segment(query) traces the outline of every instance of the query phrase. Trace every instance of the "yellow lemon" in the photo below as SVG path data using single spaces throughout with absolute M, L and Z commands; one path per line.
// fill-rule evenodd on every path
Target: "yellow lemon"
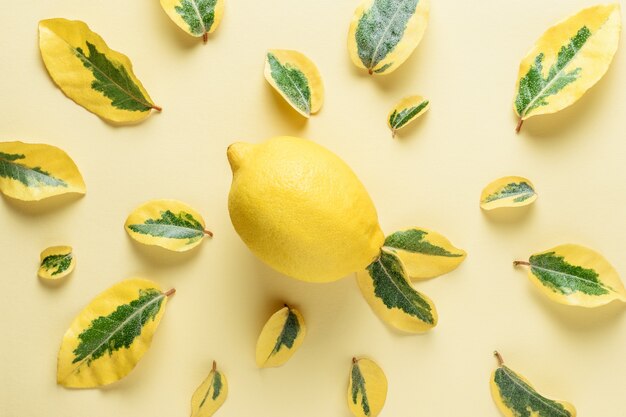
M 354 173 L 338 156 L 314 142 L 294 137 L 276 137 L 260 144 L 236 143 L 228 147 L 227 155 L 234 175 L 229 197 L 229 209 L 231 220 L 238 234 L 254 254 L 276 270 L 297 279 L 313 282 L 329 282 L 365 268 L 378 257 L 384 242 L 384 235 L 378 223 L 377 212 L 366 190 Z

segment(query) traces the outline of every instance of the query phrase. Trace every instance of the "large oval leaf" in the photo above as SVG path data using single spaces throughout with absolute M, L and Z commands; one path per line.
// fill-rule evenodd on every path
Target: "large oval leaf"
M 404 266 L 409 277 L 416 279 L 426 279 L 436 277 L 456 269 L 466 259 L 466 252 L 452 245 L 448 239 L 436 232 L 421 228 L 409 228 L 392 234 L 387 237 L 384 244 L 385 248 L 398 256 Z
M 225 0 L 161 0 L 160 2 L 163 9 L 174 22 L 187 33 L 195 37 L 202 37 L 205 44 L 208 39 L 208 34 L 212 33 L 218 26 L 221 21 L 224 11 L 224 6 Z
M 71 246 L 53 246 L 55 247 L 50 247 L 41 252 L 40 257 L 40 266 L 38 272 L 38 276 L 43 279 L 54 280 L 62 278 L 70 274 L 75 269 L 76 261 Z
M 264 75 L 269 84 L 299 113 L 307 118 L 319 111 L 323 103 L 324 97 L 324 88 L 321 76 L 315 64 L 308 58 L 298 51 L 273 49 L 267 52 L 266 57 Z
M 223 404 L 227 398 L 228 390 L 228 384 L 225 375 L 217 369 L 216 363 L 214 360 L 212 369 L 207 377 L 197 389 L 192 396 L 191 405 L 192 410 L 191 417 L 211 417 Z
M 376 417 L 382 409 L 386 400 L 388 385 L 386 377 L 382 369 L 372 360 L 365 358 L 353 358 L 350 374 L 348 390 L 348 405 L 351 412 L 357 417 Z
M 574 103 L 606 73 L 617 49 L 621 28 L 620 4 L 616 3 L 587 8 L 553 26 L 542 35 L 522 61 L 519 70 L 514 103 L 514 109 L 519 118 L 518 132 L 524 120 L 536 115 L 554 113 Z
M 132 65 L 128 57 L 109 48 L 103 39 L 82 22 L 58 18 L 40 21 L 39 26 L 39 46 L 44 63 L 52 79 L 66 95 L 80 105 L 104 119 L 112 122 L 121 123 L 135 122 L 147 118 L 153 109 L 160 111 L 133 72 Z
M 364 0 L 355 12 L 350 26 L 348 38 L 348 49 L 353 63 L 360 68 L 367 69 L 370 74 L 387 74 L 393 72 L 410 56 L 421 40 L 428 23 L 430 4 L 430 0 Z
M 529 261 L 515 261 L 513 265 L 524 265 L 529 266 L 528 277 L 547 296 L 558 303 L 586 307 L 598 307 L 617 299 L 626 302 L 626 291 L 616 271 L 608 261 L 600 254 L 588 248 L 579 245 L 565 244 L 531 256 Z
M 30 144 L 19 142 L 0 142 L 0 191 L 11 198 L 27 201 L 36 201 L 58 195 L 69 193 L 85 194 L 86 188 L 82 177 L 77 167 L 71 158 L 62 150 L 53 146 L 44 144 Z
M 256 351 L 256 362 L 258 367 L 263 368 L 280 366 L 287 362 L 291 357 L 295 353 L 302 343 L 306 334 L 306 327 L 302 316 L 299 311 L 288 306 L 287 305 L 272 315 L 263 328 L 257 342 Z
M 383 247 L 378 259 L 368 266 L 367 271 L 357 272 L 357 282 L 365 299 L 380 318 L 392 326 L 400 330 L 412 333 L 424 332 L 436 326 L 438 318 L 435 306 L 429 298 L 414 289 L 409 282 L 407 272 L 398 255 Z
M 183 252 L 191 249 L 200 244 L 205 236 L 212 236 L 211 232 L 205 229 L 205 222 L 198 212 L 184 203 L 174 200 L 152 200 L 138 207 L 130 214 L 125 223 L 125 230 L 134 240 L 147 245 L 156 245 L 172 251 Z
M 497 407 L 505 417 L 576 417 L 576 411 L 573 405 L 567 402 L 554 400 L 548 398 L 536 391 L 529 381 L 503 364 L 500 354 L 496 353 L 499 363 L 498 368 L 492 373 L 490 381 L 490 387 L 493 399 Z
M 64 335 L 58 357 L 57 380 L 58 384 L 74 388 L 91 388 L 110 384 L 126 376 L 135 366 L 150 346 L 154 334 L 163 315 L 168 296 L 174 293 L 173 289 L 163 293 L 156 283 L 143 279 L 129 279 L 116 284 L 96 297 L 76 317 Z
M 531 181 L 525 178 L 516 176 L 508 176 L 496 180 L 487 185 L 481 193 L 480 202 L 480 207 L 484 210 L 488 211 L 500 208 L 509 207 L 519 207 L 532 204 L 537 198 L 537 194 Z
M 388 125 L 392 132 L 392 136 L 395 136 L 398 130 L 406 126 L 423 114 L 429 109 L 429 101 L 421 96 L 411 96 L 402 99 L 389 113 L 387 119 Z

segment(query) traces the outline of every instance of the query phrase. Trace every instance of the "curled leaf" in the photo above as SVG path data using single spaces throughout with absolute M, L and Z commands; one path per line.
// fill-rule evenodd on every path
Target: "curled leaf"
M 355 12 L 350 26 L 348 38 L 348 47 L 351 60 L 357 67 L 365 69 L 371 74 L 387 74 L 393 72 L 410 56 L 421 40 L 427 26 L 429 16 L 430 0 L 363 0 Z
M 39 26 L 39 46 L 44 63 L 52 79 L 68 97 L 91 112 L 108 121 L 119 123 L 137 122 L 149 116 L 152 109 L 160 111 L 159 107 L 155 105 L 146 90 L 134 74 L 130 60 L 124 55 L 109 48 L 103 39 L 82 22 L 58 18 L 40 21 Z
M 217 369 L 216 363 L 214 360 L 212 369 L 207 377 L 196 390 L 193 395 L 191 401 L 191 409 L 192 407 L 191 417 L 210 417 L 222 406 L 226 399 L 228 394 L 228 384 L 225 375 Z
M 205 236 L 212 236 L 212 233 L 205 229 L 205 222 L 198 212 L 184 203 L 174 200 L 152 200 L 136 208 L 128 217 L 125 224 L 125 230 L 135 240 L 143 244 L 159 246 L 166 249 L 178 252 L 188 251 L 201 243 Z
M 519 119 L 517 131 L 521 128 L 523 121 L 535 115 L 554 113 L 573 104 L 590 88 L 600 80 L 608 69 L 617 49 L 621 28 L 620 3 L 606 4 L 587 8 L 553 26 L 542 35 L 522 61 L 519 68 L 514 109 Z
M 466 252 L 452 245 L 448 239 L 436 232 L 421 228 L 410 228 L 390 234 L 385 240 L 384 247 L 398 256 L 404 266 L 409 277 L 416 279 L 426 279 L 436 277 L 456 269 L 466 259 Z
M 554 400 L 548 398 L 536 391 L 529 381 L 506 366 L 505 366 L 499 353 L 495 352 L 499 362 L 498 368 L 492 373 L 490 381 L 490 387 L 493 399 L 497 407 L 505 417 L 576 417 L 576 411 L 573 405 L 567 402 Z
M 602 255 L 588 248 L 573 244 L 565 244 L 531 256 L 528 261 L 515 261 L 513 265 L 524 265 L 529 267 L 528 276 L 533 283 L 547 296 L 554 301 L 562 304 L 586 307 L 598 307 L 617 299 L 626 302 L 626 291 L 615 269 Z
M 348 407 L 355 417 L 376 417 L 382 409 L 386 400 L 388 385 L 386 377 L 382 369 L 372 360 L 365 358 L 353 358 L 350 374 L 348 390 Z
M 202 37 L 204 42 L 207 42 L 209 34 L 215 31 L 221 21 L 224 11 L 224 6 L 225 0 L 160 0 L 161 5 L 172 21 L 184 31 L 190 35 L 196 37 Z
M 409 281 L 407 272 L 399 256 L 387 248 L 383 248 L 378 259 L 368 266 L 367 271 L 357 272 L 357 282 L 365 299 L 380 318 L 392 326 L 400 330 L 412 333 L 424 332 L 436 326 L 438 318 L 435 306 L 429 298 L 414 289 Z
M 256 351 L 256 362 L 258 367 L 263 368 L 280 366 L 287 362 L 300 346 L 302 343 L 306 334 L 306 327 L 302 315 L 295 309 L 286 306 L 281 309 L 272 315 L 263 328 L 257 342 Z
M 64 335 L 58 357 L 57 380 L 58 384 L 74 388 L 90 388 L 107 385 L 125 377 L 135 366 L 150 346 L 154 334 L 162 317 L 168 297 L 174 293 L 173 289 L 164 293 L 156 283 L 143 279 L 128 279 L 113 286 L 96 297 L 76 317 Z
M 320 73 L 314 63 L 300 52 L 289 50 L 275 50 L 267 51 L 264 74 L 267 81 L 296 111 L 307 118 L 319 111 L 323 103 L 324 97 L 324 88 Z
M 392 132 L 392 135 L 395 137 L 397 131 L 406 126 L 423 114 L 429 109 L 429 101 L 421 96 L 411 96 L 402 99 L 400 102 L 395 105 L 388 115 L 387 119 L 388 125 Z
M 480 201 L 480 205 L 482 209 L 488 211 L 505 207 L 520 207 L 532 204 L 537 198 L 537 194 L 531 181 L 525 178 L 516 176 L 507 176 L 494 181 L 485 187 L 481 194 Z
M 69 193 L 85 194 L 86 188 L 82 177 L 77 167 L 71 158 L 62 150 L 54 146 L 43 144 L 31 144 L 19 142 L 0 142 L 0 191 L 11 198 L 26 201 L 37 201 L 54 196 Z
M 70 274 L 75 269 L 76 261 L 70 246 L 55 246 L 45 249 L 40 255 L 40 266 L 38 272 L 38 276 L 43 279 L 54 280 L 62 278 Z

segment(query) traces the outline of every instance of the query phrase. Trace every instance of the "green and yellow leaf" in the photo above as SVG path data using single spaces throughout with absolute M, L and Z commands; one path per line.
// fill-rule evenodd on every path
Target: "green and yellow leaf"
M 349 29 L 348 42 L 348 49 L 352 61 L 357 67 L 368 70 L 369 74 L 387 74 L 394 71 L 410 56 L 421 40 L 428 23 L 430 7 L 430 0 L 363 0 L 355 12 Z
M 389 113 L 387 119 L 388 125 L 392 132 L 392 135 L 395 137 L 397 131 L 406 126 L 423 114 L 429 109 L 429 101 L 421 96 L 411 96 L 402 99 Z
M 524 120 L 537 115 L 554 113 L 573 104 L 590 88 L 600 80 L 607 71 L 617 49 L 621 28 L 621 16 L 619 3 L 600 5 L 587 8 L 553 26 L 542 35 L 520 64 L 514 102 L 514 109 L 519 119 L 518 132 Z
M 187 251 L 200 244 L 205 236 L 212 236 L 211 232 L 205 229 L 205 222 L 198 212 L 184 203 L 174 200 L 152 200 L 136 208 L 128 217 L 125 224 L 125 230 L 135 240 L 146 245 L 154 245 L 177 252 Z
M 296 111 L 307 118 L 321 110 L 324 98 L 324 88 L 321 76 L 315 64 L 308 58 L 298 51 L 273 49 L 267 52 L 266 56 L 264 74 L 267 81 Z
M 132 65 L 128 57 L 109 48 L 103 39 L 82 22 L 57 18 L 40 21 L 39 26 L 39 46 L 44 63 L 52 79 L 68 97 L 91 112 L 106 120 L 117 123 L 127 123 L 140 121 L 149 116 L 152 109 L 160 111 L 133 72 Z
M 497 407 L 505 417 L 576 417 L 576 411 L 573 405 L 567 402 L 554 400 L 548 398 L 539 393 L 530 383 L 527 379 L 504 365 L 500 355 L 496 352 L 495 354 L 499 362 L 498 368 L 492 373 L 490 381 L 490 387 L 493 399 Z
M 40 255 L 40 266 L 38 272 L 38 276 L 43 279 L 54 280 L 62 278 L 70 274 L 75 269 L 76 261 L 70 246 L 55 246 L 45 249 Z
M 225 0 L 160 0 L 161 6 L 171 19 L 174 22 L 183 30 L 190 35 L 196 37 L 202 37 L 206 44 L 209 34 L 215 31 L 221 21 L 224 11 L 224 6 Z
M 435 306 L 429 298 L 417 291 L 411 286 L 406 269 L 398 255 L 387 248 L 383 248 L 378 259 L 368 266 L 367 271 L 357 272 L 357 282 L 365 299 L 379 317 L 393 327 L 406 332 L 417 333 L 426 331 L 436 326 L 438 318 Z
M 431 230 L 420 228 L 410 228 L 390 234 L 385 240 L 384 246 L 387 250 L 396 254 L 404 266 L 409 277 L 415 279 L 426 279 L 440 276 L 457 268 L 466 259 L 466 252 L 456 247 L 445 237 Z
M 216 362 L 214 360 L 212 369 L 207 377 L 196 390 L 193 395 L 191 401 L 191 409 L 192 407 L 191 417 L 210 417 L 214 415 L 217 410 L 221 407 L 227 398 L 228 390 L 228 385 L 227 380 L 224 374 L 217 370 Z
M 617 272 L 609 262 L 600 254 L 588 248 L 573 244 L 565 244 L 531 256 L 528 261 L 515 261 L 514 265 L 524 265 L 529 267 L 528 274 L 531 281 L 547 296 L 554 301 L 562 304 L 586 307 L 596 307 L 604 305 L 614 300 L 620 300 L 626 303 L 626 290 Z
M 382 409 L 386 400 L 388 385 L 386 377 L 382 369 L 372 360 L 365 358 L 353 358 L 350 374 L 347 399 L 350 411 L 357 417 L 376 417 Z
M 263 328 L 257 342 L 256 351 L 256 362 L 258 367 L 263 368 L 280 366 L 287 362 L 297 350 L 302 343 L 306 334 L 306 327 L 302 316 L 299 311 L 288 306 L 286 306 L 271 316 Z
M 125 377 L 136 365 L 150 346 L 154 334 L 162 317 L 168 297 L 174 293 L 173 289 L 163 293 L 156 283 L 143 279 L 128 279 L 113 286 L 96 297 L 89 304 L 73 321 L 63 338 L 58 357 L 57 378 L 58 384 L 73 388 L 90 388 L 108 385 Z
M 85 194 L 86 188 L 82 177 L 77 167 L 73 161 L 64 151 L 54 146 L 43 144 L 31 144 L 20 142 L 0 142 L 0 191 L 9 197 L 25 201 L 37 201 L 47 198 L 68 193 Z
M 532 204 L 537 198 L 537 194 L 534 186 L 531 181 L 525 178 L 517 176 L 508 176 L 496 180 L 492 182 L 483 189 L 480 199 L 480 207 L 484 210 L 488 211 L 500 208 L 509 207 L 520 207 Z

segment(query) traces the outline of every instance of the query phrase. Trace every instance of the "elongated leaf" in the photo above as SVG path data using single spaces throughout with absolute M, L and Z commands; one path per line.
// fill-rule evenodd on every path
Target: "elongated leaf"
M 324 88 L 321 76 L 317 68 L 313 62 L 300 52 L 289 50 L 271 50 L 266 53 L 265 69 L 264 74 L 267 81 L 294 109 L 307 118 L 320 110 L 324 99 Z
M 71 193 L 85 194 L 86 190 L 85 184 L 81 175 L 72 159 L 62 150 L 53 146 L 44 144 L 31 144 L 19 142 L 0 142 L 0 191 L 11 198 L 27 201 L 36 201 L 62 194 Z
M 263 328 L 257 342 L 256 351 L 256 362 L 258 367 L 263 368 L 280 366 L 287 362 L 300 346 L 302 343 L 306 334 L 306 327 L 302 315 L 295 309 L 286 306 L 274 314 L 273 314 Z
M 587 8 L 553 26 L 544 33 L 522 61 L 519 70 L 514 103 L 514 109 L 519 118 L 518 132 L 524 120 L 536 115 L 554 113 L 574 103 L 606 73 L 617 49 L 621 27 L 620 5 L 617 3 Z
M 57 378 L 58 384 L 68 387 L 79 388 L 91 388 L 110 384 L 126 376 L 135 366 L 150 346 L 153 335 L 162 317 L 168 296 L 173 294 L 174 290 L 163 293 L 158 285 L 150 281 L 142 279 L 129 279 L 115 285 L 94 298 L 84 310 L 76 317 L 63 337 L 58 359 Z
M 350 26 L 348 38 L 348 49 L 353 63 L 360 68 L 367 69 L 370 74 L 385 74 L 393 72 L 409 57 L 421 40 L 427 26 L 429 15 L 430 5 L 429 0 L 363 0 L 360 6 L 356 9 Z
M 386 377 L 382 369 L 372 360 L 365 358 L 353 358 L 350 374 L 348 390 L 348 405 L 351 412 L 357 417 L 376 417 L 382 409 L 386 400 L 388 385 Z
M 161 6 L 171 19 L 184 31 L 194 37 L 202 37 L 206 44 L 209 34 L 215 31 L 221 21 L 224 11 L 224 6 L 225 0 L 160 0 Z
M 466 259 L 466 252 L 452 245 L 450 241 L 438 233 L 422 228 L 411 228 L 393 233 L 386 238 L 384 245 L 387 250 L 396 254 L 404 266 L 409 277 L 416 279 L 429 279 L 447 273 L 457 268 Z
M 40 257 L 40 266 L 38 272 L 38 276 L 43 279 L 56 280 L 64 277 L 70 274 L 75 269 L 76 261 L 70 246 L 53 246 L 55 247 L 50 247 L 41 252 Z
M 112 122 L 121 123 L 137 122 L 148 117 L 152 109 L 161 110 L 152 100 L 143 86 L 133 73 L 131 62 L 126 56 L 110 49 L 101 37 L 90 30 L 84 22 L 72 21 L 61 18 L 44 20 L 39 23 L 39 46 L 44 63 L 52 79 L 66 95 L 80 105 L 104 119 Z
M 598 307 L 617 299 L 626 302 L 626 291 L 616 271 L 602 255 L 588 248 L 579 245 L 565 244 L 531 256 L 528 262 L 524 261 L 515 261 L 514 265 L 525 265 L 530 267 L 528 273 L 530 280 L 547 296 L 558 303 L 586 307 Z
M 191 405 L 192 410 L 191 417 L 211 417 L 224 403 L 227 397 L 228 391 L 228 385 L 227 380 L 224 374 L 217 370 L 216 362 L 214 360 L 212 369 L 207 377 L 197 389 L 192 396 Z
M 398 255 L 383 247 L 379 258 L 369 265 L 366 271 L 357 273 L 357 281 L 363 295 L 374 311 L 386 322 L 397 329 L 413 333 L 424 332 L 436 326 L 438 317 L 435 307 L 430 299 L 413 288 L 409 282 L 407 272 Z
M 399 129 L 403 128 L 423 114 L 429 109 L 429 101 L 421 96 L 411 96 L 402 99 L 390 112 L 387 118 L 388 125 L 391 130 L 394 137 Z
M 505 207 L 518 207 L 530 205 L 537 199 L 537 194 L 531 181 L 525 178 L 516 176 L 508 176 L 496 180 L 487 185 L 481 194 L 480 201 L 480 205 L 482 209 L 488 211 Z
M 492 396 L 497 407 L 505 417 L 576 417 L 576 411 L 573 405 L 567 402 L 552 400 L 544 396 L 535 390 L 529 381 L 506 366 L 501 362 L 497 369 L 491 374 L 490 385 Z M 501 359 L 500 355 L 496 353 L 499 359 Z
M 184 203 L 174 200 L 152 200 L 136 208 L 128 217 L 125 224 L 125 229 L 132 238 L 143 244 L 159 246 L 169 250 L 180 252 L 189 250 L 200 244 L 205 236 L 212 236 L 212 233 L 206 230 L 205 222 L 198 212 Z

